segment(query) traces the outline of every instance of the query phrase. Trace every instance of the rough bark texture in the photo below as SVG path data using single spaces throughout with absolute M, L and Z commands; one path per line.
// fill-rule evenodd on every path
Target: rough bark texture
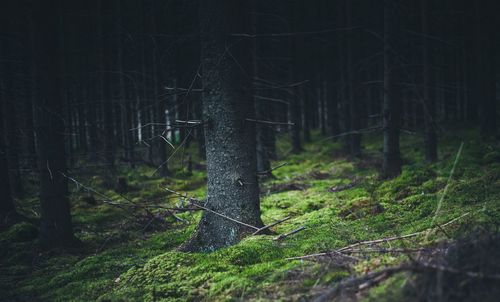
M 63 106 L 60 83 L 60 70 L 59 59 L 61 55 L 58 45 L 58 16 L 56 12 L 61 7 L 58 0 L 50 0 L 35 4 L 35 20 L 38 33 L 36 40 L 37 49 L 36 56 L 37 69 L 39 76 L 38 80 L 40 89 L 36 101 L 34 113 L 36 131 L 40 185 L 41 220 L 40 231 L 40 243 L 45 246 L 59 246 L 68 244 L 74 241 L 69 205 L 67 179 L 63 175 L 66 171 L 66 162 L 64 138 L 64 124 L 62 116 Z
M 395 93 L 394 77 L 393 76 L 395 66 L 393 45 L 394 15 L 394 3 L 390 0 L 385 0 L 384 3 L 384 90 L 383 113 L 383 132 L 384 136 L 383 147 L 383 161 L 382 176 L 387 178 L 396 176 L 401 173 L 401 165 L 399 145 L 399 101 Z
M 261 226 L 258 182 L 256 174 L 255 137 L 255 123 L 245 122 L 246 118 L 252 118 L 254 109 L 251 79 L 251 57 L 249 40 L 234 40 L 227 36 L 229 32 L 246 32 L 250 23 L 250 17 L 247 13 L 249 1 L 222 0 L 217 2 L 200 1 L 200 15 L 204 98 L 203 102 L 204 120 L 208 121 L 205 134 L 207 157 L 207 173 L 208 181 L 206 207 L 234 219 L 256 226 Z M 194 235 L 184 247 L 185 250 L 210 251 L 237 243 L 245 233 L 253 230 L 209 212 L 205 212 Z

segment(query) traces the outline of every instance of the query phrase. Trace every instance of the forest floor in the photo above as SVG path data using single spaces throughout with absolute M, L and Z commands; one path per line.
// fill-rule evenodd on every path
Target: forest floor
M 288 163 L 274 172 L 274 178 L 264 180 L 261 185 L 262 217 L 266 225 L 290 215 L 289 220 L 272 227 L 273 234 L 249 236 L 236 245 L 209 254 L 180 252 L 176 250 L 192 233 L 200 216 L 199 212 L 178 213 L 176 218 L 157 206 L 181 207 L 185 201 L 165 190 L 169 188 L 200 199 L 204 198 L 206 174 L 200 169 L 191 174 L 179 169 L 173 177 L 165 179 L 151 175 L 155 168 L 143 166 L 119 171 L 119 175 L 126 178 L 129 185 L 128 191 L 119 194 L 113 190 L 113 181 L 97 170 L 78 171 L 73 174 L 80 185 L 70 182 L 73 220 L 77 237 L 84 243 L 82 247 L 68 250 L 40 251 L 36 242 L 37 230 L 34 224 L 24 222 L 13 226 L 0 234 L 0 301 L 230 301 L 243 300 L 266 301 L 282 300 L 286 301 L 307 300 L 319 297 L 334 287 L 367 274 L 409 262 L 415 254 L 395 251 L 432 247 L 474 234 L 478 228 L 490 229 L 500 225 L 500 148 L 499 142 L 482 143 L 476 131 L 464 131 L 442 135 L 439 146 L 439 161 L 434 164 L 424 164 L 421 139 L 418 135 L 402 134 L 401 148 L 404 161 L 403 172 L 399 177 L 389 180 L 381 180 L 378 175 L 381 159 L 381 135 L 363 136 L 363 158 L 357 159 L 344 156 L 341 150 L 341 141 L 335 142 L 314 133 L 312 142 L 305 144 L 304 152 L 297 155 L 288 154 L 289 146 L 286 137 L 278 141 L 279 161 L 273 162 L 273 166 Z M 355 298 L 370 301 L 402 301 L 402 296 L 410 295 L 406 283 L 414 277 L 406 272 L 399 272 L 376 280 Z M 288 258 L 336 250 L 357 242 L 418 233 L 405 239 L 358 247 L 370 249 L 341 255 L 332 252 L 329 256 L 298 260 Z M 17 200 L 25 215 L 36 220 L 39 215 L 37 199 L 33 180 L 31 194 Z M 303 226 L 304 230 L 280 240 L 273 240 L 276 236 Z M 96 200 L 95 204 L 85 187 L 89 187 L 101 194 L 92 194 Z M 449 181 L 449 176 L 456 160 L 456 167 Z M 459 155 L 460 142 L 465 142 Z M 151 214 L 143 209 L 149 206 Z

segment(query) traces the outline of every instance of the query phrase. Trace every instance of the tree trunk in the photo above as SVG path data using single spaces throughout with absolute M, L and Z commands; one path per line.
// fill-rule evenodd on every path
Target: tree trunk
M 435 101 L 433 95 L 431 97 L 430 86 L 431 82 L 430 80 L 431 76 L 430 63 L 431 65 L 430 56 L 429 37 L 430 33 L 429 28 L 429 4 L 428 0 L 421 0 L 422 18 L 422 26 L 423 58 L 423 96 L 425 139 L 424 138 L 425 146 L 425 157 L 428 162 L 434 162 L 438 159 L 437 148 L 437 137 L 435 129 L 436 122 L 435 121 L 436 117 L 435 110 Z
M 267 146 L 267 128 L 270 126 L 260 123 L 256 123 L 256 150 L 257 172 L 265 172 L 266 176 L 270 176 L 272 175 L 268 149 Z M 252 38 L 252 64 L 254 77 L 259 78 L 259 44 L 257 38 Z M 255 115 L 257 120 L 267 120 L 269 115 L 265 113 L 269 109 L 264 105 L 263 101 L 254 97 L 253 101 L 255 106 Z M 258 17 L 256 14 L 252 14 L 252 33 L 257 35 L 258 29 Z
M 494 34 L 496 29 L 494 16 L 495 6 L 491 0 L 487 0 L 483 2 L 475 2 L 476 25 L 475 40 L 475 59 L 476 95 L 476 101 L 480 104 L 479 108 L 480 118 L 480 128 L 482 136 L 488 136 L 495 135 L 497 126 L 496 117 L 497 113 L 496 106 L 496 90 L 495 57 L 495 43 L 496 39 Z
M 353 39 L 357 32 L 349 32 L 346 38 L 346 45 L 345 47 L 347 63 L 346 70 L 346 76 L 347 86 L 346 84 L 350 120 L 349 130 L 354 132 L 360 130 L 360 111 L 359 100 L 354 91 L 353 57 L 355 51 L 353 47 Z M 349 142 L 349 151 L 351 156 L 357 157 L 361 156 L 361 135 L 358 133 L 353 133 L 348 136 Z M 346 0 L 346 28 L 352 27 L 352 0 Z
M 105 67 L 105 59 L 106 55 L 104 49 L 105 45 L 104 30 L 107 24 L 105 20 L 104 4 L 104 0 L 97 0 L 99 20 L 100 24 L 99 29 L 99 33 L 100 43 L 98 55 L 99 75 L 99 94 L 102 105 L 103 117 L 102 129 L 104 133 L 103 138 L 103 155 L 105 161 L 112 173 L 115 169 L 115 148 L 113 112 L 113 104 L 111 96 L 110 86 L 111 84 L 109 72 L 106 72 Z
M 59 31 L 58 20 L 58 12 L 61 3 L 57 0 L 50 0 L 42 2 L 36 2 L 35 7 L 35 18 L 37 33 L 36 42 L 37 46 L 36 59 L 38 75 L 39 90 L 34 117 L 36 130 L 38 161 L 40 180 L 41 221 L 40 230 L 40 242 L 45 247 L 68 245 L 74 242 L 73 230 L 71 221 L 67 179 L 62 175 L 66 173 L 66 159 L 64 137 L 63 102 L 61 93 L 60 64 L 61 55 L 58 36 Z
M 399 145 L 399 104 L 400 100 L 397 99 L 395 93 L 394 77 L 393 77 L 395 65 L 393 45 L 394 37 L 394 26 L 397 26 L 394 21 L 395 16 L 393 0 L 384 0 L 384 91 L 383 114 L 383 134 L 384 138 L 383 145 L 383 159 L 382 176 L 385 178 L 395 177 L 401 173 L 401 165 Z
M 206 207 L 223 215 L 254 226 L 262 226 L 260 215 L 259 191 L 256 167 L 255 144 L 255 123 L 246 121 L 247 118 L 253 118 L 254 107 L 253 102 L 252 76 L 243 71 L 252 71 L 250 39 L 233 44 L 228 39 L 228 34 L 234 32 L 249 32 L 251 20 L 248 14 L 248 1 L 222 0 L 216 2 L 200 1 L 200 17 L 204 97 L 203 104 L 205 119 L 208 123 L 205 134 L 207 155 L 207 173 L 208 181 Z M 255 230 L 209 212 L 205 212 L 193 237 L 185 244 L 184 249 L 198 251 L 210 251 L 235 244 L 246 234 Z M 233 45 L 230 56 L 227 52 L 228 43 Z
M 0 227 L 8 223 L 10 217 L 16 213 L 11 193 L 10 179 L 9 177 L 7 161 L 7 150 L 4 139 L 5 135 L 4 126 L 5 116 L 3 103 L 6 101 L 2 98 L 4 94 L 2 92 L 1 97 L 2 104 L 0 104 L 0 197 Z

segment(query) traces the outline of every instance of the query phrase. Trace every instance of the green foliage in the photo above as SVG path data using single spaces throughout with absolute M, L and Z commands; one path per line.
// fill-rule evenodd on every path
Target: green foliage
M 186 212 L 178 215 L 191 223 L 187 225 L 174 219 L 166 219 L 164 224 L 150 231 L 144 230 L 144 221 L 137 220 L 146 214 L 136 209 L 132 218 L 129 211 L 100 202 L 94 205 L 85 201 L 86 191 L 81 188 L 72 188 L 72 212 L 77 236 L 86 244 L 84 250 L 40 252 L 36 244 L 36 227 L 29 224 L 19 224 L 0 234 L 1 252 L 0 272 L 3 276 L 0 294 L 8 300 L 30 300 L 34 298 L 53 301 L 233 301 L 238 299 L 260 301 L 287 299 L 295 300 L 306 297 L 314 286 L 330 286 L 352 274 L 344 268 L 291 260 L 285 258 L 337 249 L 354 242 L 422 231 L 430 227 L 435 215 L 437 224 L 444 223 L 465 213 L 470 213 L 469 220 L 492 224 L 500 223 L 500 167 L 494 147 L 474 141 L 475 133 L 467 132 L 462 135 L 467 142 L 455 174 L 451 180 L 440 212 L 436 213 L 437 203 L 443 195 L 460 140 L 445 137 L 439 151 L 441 161 L 431 165 L 423 164 L 419 138 L 403 136 L 402 147 L 406 164 L 401 175 L 391 180 L 380 180 L 378 175 L 380 136 L 364 137 L 365 158 L 353 160 L 341 156 L 340 143 L 321 139 L 317 133 L 313 133 L 313 143 L 305 145 L 305 152 L 288 156 L 289 144 L 286 138 L 278 140 L 277 148 L 283 159 L 272 164 L 290 163 L 273 172 L 275 177 L 263 181 L 261 202 L 262 218 L 268 224 L 288 215 L 291 219 L 272 228 L 273 234 L 265 234 L 246 238 L 236 245 L 210 254 L 180 252 L 176 250 L 192 233 L 201 213 Z M 119 172 L 135 190 L 123 193 L 127 199 L 140 204 L 177 205 L 183 201 L 163 190 L 167 187 L 204 199 L 206 172 L 194 170 L 190 176 L 183 168 L 173 169 L 173 176 L 165 179 L 153 174 L 153 168 L 142 166 L 135 169 L 126 169 Z M 115 192 L 110 177 L 93 176 L 82 181 L 127 209 L 128 202 Z M 402 300 L 400 291 L 395 290 L 402 282 L 400 276 L 395 276 L 370 292 L 367 299 L 371 301 L 383 301 L 385 293 L 394 291 L 395 302 Z M 401 261 L 398 257 L 383 256 L 362 260 L 356 268 L 357 273 Z M 306 229 L 281 241 L 272 240 L 275 235 L 293 230 L 303 225 Z M 447 235 L 456 236 L 462 231 L 458 225 L 447 229 Z M 21 202 L 27 207 L 35 206 L 36 200 L 29 196 Z M 297 184 L 300 189 L 273 191 L 277 187 L 290 187 Z M 331 188 L 354 184 L 333 193 Z M 429 237 L 430 241 L 442 238 L 442 233 Z
M 6 231 L 0 234 L 0 242 L 24 242 L 31 241 L 37 238 L 38 234 L 38 230 L 33 224 L 26 222 L 21 222 L 12 226 Z

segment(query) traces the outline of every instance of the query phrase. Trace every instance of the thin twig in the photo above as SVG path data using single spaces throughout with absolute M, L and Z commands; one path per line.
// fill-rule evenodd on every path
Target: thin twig
M 189 203 L 194 206 L 219 216 L 236 223 L 247 227 L 255 230 L 259 230 L 259 228 L 254 226 L 237 220 L 222 214 L 212 210 L 197 203 L 200 203 L 200 201 L 191 197 L 187 196 L 187 194 L 183 194 L 168 188 L 164 188 L 166 191 L 187 199 L 191 202 Z
M 305 229 L 306 227 L 304 226 L 302 226 L 298 228 L 287 233 L 283 234 L 280 235 L 272 239 L 275 241 L 278 241 L 283 239 L 287 237 L 297 233 Z
M 358 242 L 341 248 L 333 251 L 311 254 L 302 256 L 286 258 L 286 260 L 300 260 L 330 255 L 336 252 L 344 253 L 356 247 L 364 245 L 368 245 L 382 243 L 414 237 L 427 233 L 430 229 L 426 229 L 426 230 L 418 232 L 405 235 L 372 240 Z M 471 213 L 468 212 L 456 218 L 455 218 L 444 224 L 439 226 L 442 228 L 445 227 L 466 216 Z M 436 226 L 435 228 L 431 228 L 431 230 L 438 228 Z
M 288 125 L 292 126 L 296 124 L 289 122 L 277 122 L 264 120 L 260 120 L 247 118 L 246 121 L 248 121 L 262 124 L 275 125 Z
M 282 167 L 289 164 L 287 163 L 289 162 L 285 162 L 281 164 L 271 168 L 271 169 L 264 171 L 257 172 L 257 174 L 268 174 L 277 169 Z
M 256 235 L 270 228 L 288 220 L 292 217 L 289 216 L 274 222 L 255 231 L 252 235 Z

